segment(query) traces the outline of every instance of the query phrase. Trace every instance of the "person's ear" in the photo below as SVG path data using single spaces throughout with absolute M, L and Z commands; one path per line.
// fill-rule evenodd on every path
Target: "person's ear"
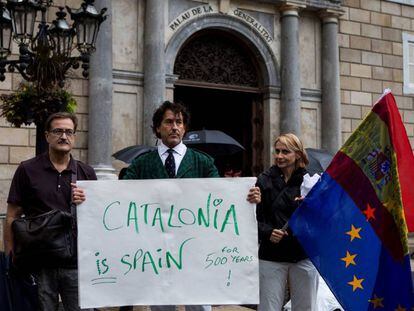
M 44 133 L 46 141 L 48 141 L 49 136 L 49 132 L 47 131 L 44 132 Z

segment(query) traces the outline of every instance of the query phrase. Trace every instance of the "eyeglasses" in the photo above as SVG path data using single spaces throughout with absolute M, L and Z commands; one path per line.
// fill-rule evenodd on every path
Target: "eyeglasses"
M 66 129 L 56 128 L 50 131 L 54 136 L 59 137 L 63 136 L 63 134 L 66 134 L 67 137 L 73 137 L 75 135 L 75 131 L 71 129 Z

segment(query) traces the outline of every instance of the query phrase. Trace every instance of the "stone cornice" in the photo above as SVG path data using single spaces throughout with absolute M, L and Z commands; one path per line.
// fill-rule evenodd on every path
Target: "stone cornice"
M 113 72 L 113 76 L 114 84 L 131 85 L 139 86 L 143 86 L 143 82 L 144 74 L 141 72 L 122 70 L 118 69 L 114 69 Z
M 320 89 L 315 89 L 301 88 L 301 101 L 311 102 L 315 102 L 320 103 L 322 99 L 322 93 Z M 268 99 L 271 98 L 275 99 L 279 99 L 282 97 L 280 96 L 281 88 L 278 86 L 267 86 L 263 88 L 262 89 L 264 95 L 264 99 Z
M 175 82 L 178 80 L 179 76 L 175 74 L 166 74 L 166 88 L 171 89 L 175 88 L 174 87 Z
M 302 7 L 308 9 L 315 10 L 326 9 L 341 10 L 341 6 L 342 2 L 341 0 L 262 0 L 258 1 L 258 2 L 270 4 L 274 4 L 279 7 L 283 6 L 284 5 L 293 5 L 298 7 Z
M 322 98 L 321 94 L 322 94 L 321 90 L 317 89 L 312 89 L 302 88 L 301 91 L 301 100 L 304 101 L 317 102 L 321 102 L 321 98 Z
M 114 68 L 113 73 L 114 84 L 122 85 L 143 86 L 144 80 L 144 74 L 143 72 L 123 70 L 119 69 L 115 69 Z M 166 87 L 169 88 L 173 88 L 173 87 L 175 83 L 178 79 L 178 75 L 172 74 L 167 74 L 166 77 Z
M 290 16 L 299 16 L 299 11 L 305 7 L 300 5 L 294 4 L 291 2 L 290 2 L 279 6 L 278 7 L 278 8 L 281 13 L 281 17 Z
M 339 17 L 345 13 L 343 10 L 324 9 L 319 11 L 319 15 L 321 19 L 322 19 L 324 23 L 338 23 L 338 21 Z

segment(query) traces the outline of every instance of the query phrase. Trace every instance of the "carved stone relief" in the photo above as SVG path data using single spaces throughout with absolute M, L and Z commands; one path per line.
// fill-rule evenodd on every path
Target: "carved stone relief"
M 216 34 L 211 33 L 199 36 L 189 41 L 178 54 L 174 67 L 174 74 L 178 75 L 180 80 L 187 80 L 219 84 L 255 87 L 259 86 L 257 70 L 251 59 L 251 57 L 243 47 L 236 41 L 226 36 L 220 36 Z

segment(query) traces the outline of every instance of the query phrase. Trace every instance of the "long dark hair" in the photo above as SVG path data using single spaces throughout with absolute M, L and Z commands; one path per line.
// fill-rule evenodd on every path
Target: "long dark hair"
M 167 110 L 171 110 L 175 115 L 181 113 L 183 120 L 183 121 L 185 128 L 187 128 L 190 120 L 190 116 L 185 106 L 179 103 L 169 102 L 171 101 L 166 101 L 162 103 L 160 107 L 158 107 L 154 113 L 152 120 L 152 129 L 157 138 L 161 138 L 159 133 L 157 133 L 157 128 L 161 125 L 163 118 L 164 115 Z

